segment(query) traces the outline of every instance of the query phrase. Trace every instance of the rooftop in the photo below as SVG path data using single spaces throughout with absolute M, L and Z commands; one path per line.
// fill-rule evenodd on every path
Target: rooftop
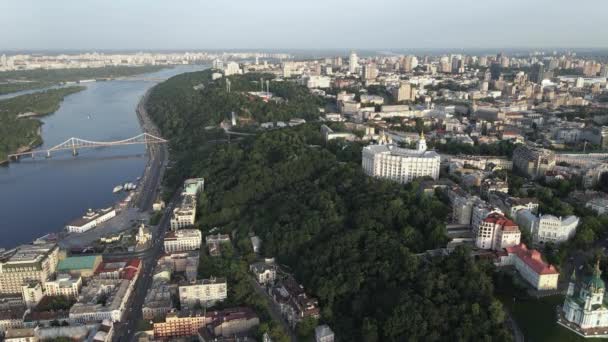
M 514 254 L 520 259 L 535 272 L 542 275 L 549 274 L 560 274 L 554 266 L 544 262 L 539 251 L 532 249 L 528 249 L 526 245 L 522 243 L 518 245 L 506 248 L 506 250 L 509 255 Z
M 58 271 L 80 270 L 83 269 L 94 269 L 96 266 L 97 260 L 100 260 L 101 257 L 98 255 L 92 255 L 88 256 L 75 256 L 66 258 L 60 261 L 58 265 Z

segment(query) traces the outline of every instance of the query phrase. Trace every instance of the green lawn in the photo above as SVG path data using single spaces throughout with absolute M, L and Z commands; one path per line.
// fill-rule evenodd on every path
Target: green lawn
M 527 341 L 534 342 L 546 341 L 557 342 L 584 341 L 608 341 L 608 339 L 585 339 L 556 323 L 555 306 L 563 304 L 563 295 L 545 297 L 540 299 L 531 298 L 527 299 L 519 299 L 514 302 L 512 297 L 506 298 L 500 298 L 504 305 L 510 310 L 523 333 Z

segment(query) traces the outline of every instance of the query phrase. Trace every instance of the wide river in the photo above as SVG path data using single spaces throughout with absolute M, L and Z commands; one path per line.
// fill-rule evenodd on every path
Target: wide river
M 52 158 L 24 159 L 5 167 L 0 166 L 0 247 L 9 248 L 21 243 L 26 243 L 47 233 L 60 231 L 66 223 L 81 215 L 89 208 L 105 208 L 120 200 L 122 195 L 113 194 L 112 190 L 116 185 L 134 181 L 142 175 L 147 161 L 144 145 L 131 145 L 80 151 L 76 158 L 66 151 L 53 154 Z M 97 141 L 114 141 L 136 136 L 142 132 L 135 111 L 137 104 L 146 91 L 156 83 L 138 79 L 89 83 L 86 90 L 66 97 L 59 110 L 53 114 L 43 117 L 42 135 L 44 142 L 40 149 L 46 149 L 73 137 Z M 166 78 L 177 74 L 204 69 L 206 67 L 193 65 L 177 67 L 143 75 L 140 77 Z

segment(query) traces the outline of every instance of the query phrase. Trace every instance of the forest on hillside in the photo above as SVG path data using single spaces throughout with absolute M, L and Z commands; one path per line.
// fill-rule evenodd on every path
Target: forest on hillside
M 494 297 L 491 278 L 492 264 L 473 260 L 466 249 L 460 248 L 448 257 L 422 257 L 416 253 L 444 246 L 447 241 L 445 224 L 449 209 L 435 195 L 421 195 L 415 182 L 405 186 L 368 177 L 361 171 L 359 147 L 338 142 L 325 145 L 316 123 L 260 133 L 228 144 L 207 144 L 218 132 L 204 127 L 218 123 L 230 106 L 203 97 L 213 95 L 226 99 L 230 98 L 222 87 L 209 85 L 204 72 L 178 76 L 158 86 L 152 91 L 148 109 L 161 128 L 164 137 L 172 141 L 172 166 L 166 182 L 176 188 L 185 177 L 206 177 L 206 188 L 199 201 L 199 227 L 204 230 L 217 226 L 225 232 L 235 234 L 237 253 L 249 260 L 253 258 L 248 236 L 256 233 L 263 241 L 263 255 L 273 257 L 293 271 L 308 293 L 318 298 L 322 309 L 322 321 L 330 324 L 341 341 L 510 341 L 511 337 L 504 323 L 505 315 L 500 302 Z M 302 117 L 302 112 L 289 110 L 273 103 L 251 105 L 250 100 L 237 99 L 240 110 L 249 110 L 255 119 Z M 302 96 L 300 104 L 317 101 L 302 86 L 284 83 L 287 103 L 299 102 L 293 96 Z M 240 76 L 243 88 L 257 78 Z M 196 91 L 193 87 L 205 83 L 205 89 Z M 317 113 L 310 112 L 307 118 L 313 118 Z

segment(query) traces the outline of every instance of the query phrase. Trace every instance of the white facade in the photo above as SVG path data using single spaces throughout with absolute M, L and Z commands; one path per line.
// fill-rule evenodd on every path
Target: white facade
M 241 74 L 242 72 L 238 63 L 234 62 L 230 62 L 225 66 L 224 71 L 225 76 L 228 76 L 236 74 Z
M 351 74 L 355 74 L 359 68 L 358 59 L 358 58 L 357 54 L 353 51 L 350 53 L 349 60 L 349 71 Z
M 164 248 L 167 253 L 180 252 L 195 250 L 200 248 L 202 240 L 202 235 L 200 230 L 194 229 L 181 229 L 176 231 L 168 233 L 164 240 Z
M 363 148 L 362 153 L 362 166 L 365 173 L 371 176 L 393 180 L 402 183 L 408 183 L 416 178 L 423 177 L 430 177 L 436 180 L 439 178 L 440 166 L 440 156 L 435 151 L 426 151 L 426 143 L 423 137 L 418 141 L 418 146 L 416 150 L 400 148 L 393 145 L 370 145 Z
M 330 88 L 331 78 L 326 76 L 308 76 L 304 78 L 303 79 L 303 80 L 308 88 Z
M 78 219 L 66 225 L 66 229 L 68 232 L 79 233 L 83 233 L 116 216 L 116 210 L 113 208 L 107 208 L 105 209 L 95 210 L 89 209 L 85 215 Z
M 42 299 L 44 295 L 42 287 L 40 282 L 31 282 L 23 286 L 22 287 L 22 295 L 23 301 L 28 309 L 35 307 Z
M 473 233 L 476 239 L 475 241 L 476 247 L 483 249 L 499 250 L 519 244 L 521 237 L 521 233 L 517 225 L 513 222 L 505 217 L 501 214 L 494 213 L 484 218 L 478 227 L 473 227 L 474 229 Z
M 559 218 L 552 215 L 543 215 L 535 216 L 530 210 L 524 209 L 517 212 L 517 222 L 523 227 L 529 230 L 535 243 L 547 243 L 545 242 L 560 243 L 566 241 L 574 237 L 578 225 L 580 221 L 578 217 L 572 215 L 564 218 L 559 217 Z
M 562 219 L 551 215 L 541 215 L 538 219 L 535 229 L 532 231 L 533 237 L 535 242 L 542 242 L 540 243 L 549 242 L 558 243 L 566 241 L 573 237 L 574 237 L 579 222 L 579 218 L 572 215 Z
M 50 296 L 64 296 L 72 298 L 77 298 L 80 290 L 82 286 L 82 277 L 72 277 L 68 274 L 59 274 L 56 279 L 52 281 L 48 281 L 43 284 L 45 295 Z
M 601 277 L 601 272 L 599 269 L 599 264 L 596 264 L 593 276 L 589 279 L 582 283 L 577 292 L 576 283 L 574 272 L 569 285 L 567 295 L 562 308 L 562 313 L 565 320 L 576 325 L 575 329 L 565 325 L 568 328 L 574 330 L 579 333 L 585 333 L 584 329 L 590 329 L 599 328 L 608 329 L 608 309 L 604 304 L 605 284 Z M 599 335 L 607 335 L 603 333 Z
M 30 281 L 35 280 L 44 283 L 56 270 L 58 262 L 58 247 L 54 244 L 42 244 L 40 245 L 24 245 L 0 254 L 5 258 L 0 261 L 0 294 L 21 294 L 23 285 Z
M 170 226 L 171 230 L 175 230 L 185 228 L 194 225 L 196 217 L 196 200 L 195 195 L 191 195 L 183 192 L 182 201 L 179 207 L 174 208 L 172 216 L 170 220 Z
M 215 303 L 223 300 L 227 298 L 227 284 L 225 279 L 221 278 L 211 278 L 209 279 L 203 279 L 195 284 L 179 286 L 179 296 L 181 305 L 191 307 L 195 306 L 198 304 L 207 306 L 211 306 Z

